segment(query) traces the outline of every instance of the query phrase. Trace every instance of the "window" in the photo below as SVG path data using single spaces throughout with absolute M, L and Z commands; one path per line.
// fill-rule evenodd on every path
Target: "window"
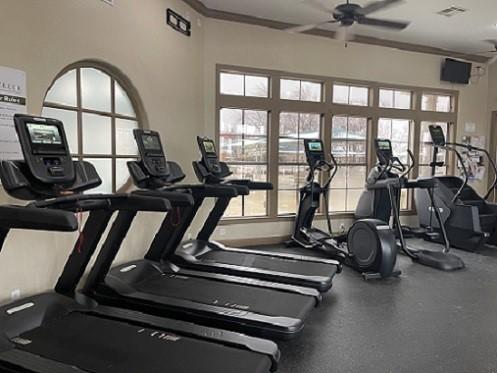
M 97 192 L 112 192 L 124 188 L 129 181 L 127 162 L 136 159 L 138 154 L 132 131 L 141 125 L 136 113 L 135 106 L 121 81 L 106 70 L 85 65 L 68 70 L 55 80 L 46 95 L 42 115 L 61 120 L 64 124 L 71 153 L 77 158 L 91 162 L 96 168 L 102 180 L 102 186 L 93 190 Z
M 227 216 L 233 218 L 254 216 L 275 219 L 295 214 L 298 207 L 300 189 L 306 182 L 308 170 L 303 143 L 305 138 L 319 138 L 323 141 L 326 152 L 332 152 L 340 166 L 330 187 L 328 210 L 333 214 L 349 214 L 355 211 L 359 199 L 364 190 L 367 176 L 376 163 L 376 157 L 368 152 L 373 148 L 374 137 L 391 139 L 394 152 L 406 165 L 411 162 L 407 149 L 411 150 L 418 158 L 410 176 L 430 174 L 431 147 L 428 143 L 428 123 L 442 121 L 445 128 L 452 129 L 446 124 L 458 121 L 454 108 L 457 104 L 457 92 L 397 85 L 392 87 L 384 83 L 357 81 L 330 77 L 308 76 L 294 73 L 252 68 L 248 69 L 226 66 L 218 66 L 216 107 L 219 114 L 217 132 L 221 156 L 230 166 L 237 178 L 251 178 L 272 183 L 275 190 L 253 193 L 249 197 L 234 199 L 227 210 Z M 413 191 L 403 190 L 401 197 L 402 210 L 413 208 Z M 280 92 L 271 98 L 271 87 L 274 83 Z M 324 206 L 321 202 L 316 219 L 322 219 Z M 440 174 L 450 170 L 448 166 L 436 171 Z M 378 92 L 380 100 L 373 100 L 373 92 Z M 442 151 L 438 159 L 444 159 L 445 155 Z
M 307 138 L 312 139 L 320 138 L 321 114 L 311 114 L 282 112 L 280 116 L 279 124 L 280 130 L 278 160 L 279 164 L 278 179 L 278 214 L 281 215 L 295 213 L 297 209 L 299 188 L 303 186 L 305 182 L 307 174 L 307 165 L 305 157 L 304 144 L 303 139 Z
M 333 103 L 338 104 L 352 105 L 361 106 L 369 106 L 369 88 L 366 87 L 354 86 L 335 84 L 333 87 Z
M 267 181 L 268 152 L 267 147 L 268 111 L 222 108 L 220 112 L 220 157 L 222 161 L 227 162 L 233 173 L 233 179 L 248 179 L 256 181 Z M 231 217 L 256 216 L 267 216 L 267 191 L 256 191 L 247 196 L 233 199 L 224 216 Z
M 320 102 L 322 101 L 322 83 L 289 79 L 281 79 L 280 88 L 281 90 L 280 95 L 281 99 L 301 101 Z
M 411 143 L 410 129 L 411 125 L 410 120 L 380 118 L 378 124 L 378 138 L 387 139 L 391 139 L 393 154 L 399 158 L 403 164 L 407 166 L 411 161 L 408 153 L 408 149 L 412 148 Z M 408 209 L 409 205 L 409 197 L 408 190 L 404 189 L 401 193 L 401 209 Z
M 267 98 L 269 95 L 269 79 L 267 76 L 249 75 L 230 73 L 220 73 L 220 94 L 240 96 L 256 97 Z
M 412 93 L 409 91 L 398 90 L 384 89 L 379 89 L 379 106 L 382 108 L 407 109 L 411 109 L 411 101 Z
M 422 97 L 422 111 L 446 112 L 447 113 L 452 111 L 451 102 L 451 96 L 445 95 L 423 94 Z
M 364 189 L 367 171 L 367 147 L 368 119 L 366 118 L 345 116 L 334 116 L 332 120 L 331 143 L 332 153 L 339 164 L 335 177 L 330 186 L 329 210 L 335 212 L 347 212 L 354 211 L 357 205 L 360 196 Z
M 429 125 L 437 125 L 441 126 L 444 132 L 446 139 L 449 139 L 449 128 L 448 123 L 444 122 L 421 122 L 420 142 L 419 165 L 419 177 L 426 177 L 431 176 L 431 168 L 430 164 L 433 158 L 433 149 L 431 136 L 429 130 Z M 440 148 L 437 155 L 437 162 L 446 162 L 446 151 Z M 437 167 L 436 172 L 436 176 L 442 176 L 447 174 L 448 167 L 446 163 L 443 167 Z

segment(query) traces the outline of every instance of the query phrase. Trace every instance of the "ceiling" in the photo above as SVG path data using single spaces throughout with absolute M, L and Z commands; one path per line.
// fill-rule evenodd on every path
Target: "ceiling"
M 497 0 L 406 0 L 400 4 L 370 15 L 376 18 L 411 21 L 410 27 L 400 32 L 385 30 L 380 28 L 354 25 L 354 33 L 361 35 L 407 43 L 429 46 L 467 54 L 475 54 L 493 49 L 491 45 L 481 41 L 489 39 L 497 39 Z M 331 18 L 331 11 L 336 5 L 346 2 L 338 0 L 200 0 L 207 8 L 295 24 L 304 24 L 317 23 Z M 453 6 L 464 8 L 467 12 L 448 17 L 440 15 L 435 13 Z M 356 4 L 365 5 L 373 0 L 353 0 Z M 337 25 L 326 25 L 321 29 L 330 30 L 335 30 Z M 324 9 L 330 9 L 329 14 Z

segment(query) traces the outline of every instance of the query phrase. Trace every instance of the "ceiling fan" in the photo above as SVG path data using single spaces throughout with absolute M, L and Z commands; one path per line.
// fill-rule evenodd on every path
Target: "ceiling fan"
M 410 22 L 396 21 L 373 18 L 367 16 L 373 13 L 379 11 L 398 3 L 403 2 L 403 0 L 389 0 L 375 1 L 364 6 L 348 2 L 339 5 L 332 10 L 325 7 L 319 2 L 313 0 L 314 5 L 324 11 L 331 13 L 332 19 L 323 22 L 312 24 L 297 26 L 285 29 L 285 31 L 292 33 L 303 33 L 327 24 L 339 24 L 343 30 L 337 33 L 337 37 L 345 33 L 347 27 L 348 28 L 356 23 L 363 25 L 381 27 L 399 31 L 407 28 Z M 350 40 L 350 34 L 348 39 Z

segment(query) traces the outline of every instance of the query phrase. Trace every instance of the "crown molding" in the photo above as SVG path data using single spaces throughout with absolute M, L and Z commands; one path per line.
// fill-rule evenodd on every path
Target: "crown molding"
M 424 45 L 409 43 L 395 41 L 360 35 L 356 35 L 353 42 L 362 44 L 373 45 L 413 52 L 435 55 L 460 59 L 480 63 L 487 63 L 489 58 L 484 56 L 462 53 Z M 208 18 L 227 21 L 260 26 L 278 30 L 282 30 L 298 25 L 246 15 L 207 8 L 200 0 L 183 0 L 183 2 L 202 15 Z M 335 39 L 335 32 L 327 30 L 315 29 L 304 33 L 305 34 Z

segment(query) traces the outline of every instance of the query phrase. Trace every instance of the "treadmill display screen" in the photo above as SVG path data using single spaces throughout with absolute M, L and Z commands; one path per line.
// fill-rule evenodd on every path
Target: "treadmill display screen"
M 312 152 L 322 152 L 323 150 L 323 146 L 321 141 L 313 141 L 308 143 L 308 150 Z
M 43 124 L 35 123 L 27 123 L 27 127 L 30 138 L 31 143 L 34 145 L 41 145 L 48 146 L 55 145 L 59 148 L 62 144 L 62 137 L 58 126 L 52 125 Z
M 146 150 L 157 151 L 161 151 L 162 149 L 160 141 L 158 137 L 154 135 L 150 135 L 146 134 L 141 136 L 143 145 Z
M 204 140 L 203 142 L 203 146 L 205 151 L 207 154 L 216 155 L 216 148 L 214 143 L 210 140 Z
M 378 140 L 377 142 L 377 146 L 378 150 L 383 151 L 390 151 L 392 150 L 390 141 L 386 140 Z

